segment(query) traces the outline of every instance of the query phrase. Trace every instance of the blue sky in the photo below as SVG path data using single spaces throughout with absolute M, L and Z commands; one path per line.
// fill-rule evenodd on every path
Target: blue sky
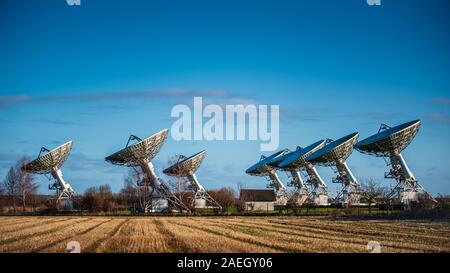
M 1 0 L 0 8 L 0 177 L 4 177 L 9 166 L 21 155 L 36 156 L 41 146 L 54 147 L 70 139 L 74 141 L 72 153 L 63 169 L 65 177 L 79 193 L 90 186 L 109 183 L 116 192 L 122 187 L 126 168 L 109 165 L 103 158 L 123 147 L 130 133 L 144 137 L 171 126 L 175 119 L 170 117 L 171 108 L 178 103 L 192 103 L 193 95 L 201 95 L 209 102 L 219 104 L 245 102 L 280 105 L 280 146 L 295 149 L 296 145 L 305 146 L 325 137 L 336 138 L 358 130 L 364 138 L 376 132 L 381 122 L 394 125 L 414 119 L 421 119 L 423 123 L 420 133 L 403 154 L 421 184 L 432 193 L 450 193 L 450 155 L 448 145 L 450 133 L 450 2 L 446 0 L 382 0 L 382 6 L 368 6 L 365 0 L 253 1 L 249 0 L 203 1 L 194 0 L 170 1 L 81 0 L 81 6 L 68 6 L 65 0 Z M 190 155 L 206 148 L 208 155 L 196 175 L 206 188 L 235 187 L 238 181 L 249 187 L 264 188 L 265 179 L 247 176 L 243 171 L 260 158 L 259 141 L 175 141 L 169 138 L 154 161 L 158 174 L 165 168 L 170 157 L 178 153 Z M 387 184 L 392 182 L 382 179 L 387 168 L 382 159 L 366 156 L 355 151 L 347 162 L 359 179 L 372 177 Z M 329 184 L 333 173 L 329 168 L 318 168 Z M 36 177 L 42 183 L 41 191 L 47 193 L 45 177 Z M 336 185 L 330 185 L 334 193 Z

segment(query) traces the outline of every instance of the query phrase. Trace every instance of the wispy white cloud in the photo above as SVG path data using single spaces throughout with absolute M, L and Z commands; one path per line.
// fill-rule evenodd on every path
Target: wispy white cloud
M 334 109 L 330 108 L 318 107 L 305 107 L 303 108 L 281 107 L 280 111 L 281 121 L 290 123 L 305 122 L 316 122 L 334 119 L 349 119 L 347 118 L 355 119 L 372 120 L 381 121 L 392 120 L 405 119 L 409 117 L 405 114 L 393 112 L 391 113 L 379 112 L 359 112 L 345 113 L 339 112 Z
M 0 96 L 0 108 L 2 108 L 18 104 L 28 103 L 28 102 L 32 101 L 32 98 L 30 96 L 24 95 L 7 95 L 5 96 Z
M 450 116 L 447 115 L 434 113 L 427 116 L 427 119 L 433 121 L 444 123 L 450 124 Z
M 14 165 L 16 161 L 20 159 L 23 155 L 13 152 L 9 152 L 11 153 L 0 153 L 0 169 L 5 168 L 5 169 L 10 167 Z M 0 178 L 1 180 L 1 176 Z
M 110 167 L 109 163 L 105 162 L 104 158 L 100 158 L 92 157 L 82 153 L 74 153 L 70 155 L 70 161 L 69 159 L 66 165 L 65 163 L 65 168 L 75 171 L 87 171 L 103 169 Z
M 147 99 L 158 98 L 162 99 L 181 98 L 191 98 L 195 96 L 199 96 L 207 98 L 213 98 L 215 97 L 240 100 L 240 97 L 235 95 L 228 91 L 220 89 L 192 90 L 180 88 L 169 88 L 171 89 L 166 89 L 154 91 L 141 91 L 119 92 L 104 92 L 84 94 L 66 94 L 46 96 L 31 96 L 23 94 L 17 95 L 8 95 L 0 96 L 0 108 L 4 108 L 22 104 L 37 103 L 62 102 L 67 102 L 112 101 L 134 99 Z

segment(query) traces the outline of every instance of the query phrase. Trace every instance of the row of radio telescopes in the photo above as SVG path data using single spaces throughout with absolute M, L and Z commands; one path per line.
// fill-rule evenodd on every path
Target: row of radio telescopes
M 165 182 L 156 175 L 153 165 L 151 161 L 159 151 L 167 137 L 168 130 L 166 129 L 142 140 L 138 136 L 131 135 L 128 140 L 125 148 L 105 158 L 105 160 L 113 164 L 123 166 L 140 168 L 143 174 L 143 180 L 138 182 L 138 186 L 144 189 L 147 196 L 142 200 L 143 204 L 143 208 L 144 212 L 166 210 L 170 208 L 183 210 L 189 212 L 191 207 L 198 208 L 202 208 L 211 207 L 220 209 L 221 207 L 207 192 L 197 179 L 195 173 L 206 155 L 205 150 L 190 157 L 181 156 L 177 162 L 163 171 L 166 175 L 187 178 L 189 182 L 189 188 L 193 193 L 190 206 L 186 205 L 177 195 L 173 193 Z M 72 140 L 50 151 L 43 147 L 40 151 L 38 158 L 23 166 L 23 170 L 31 173 L 50 174 L 54 179 L 54 183 L 49 186 L 50 189 L 56 190 L 56 202 L 73 200 L 74 194 L 74 190 L 63 178 L 60 168 L 67 158 L 72 146 Z M 130 145 L 130 141 L 138 141 L 134 143 Z
M 283 150 L 266 157 L 262 156 L 260 161 L 246 170 L 247 174 L 267 177 L 270 181 L 269 187 L 273 188 L 276 194 L 276 203 L 281 206 L 286 205 L 288 201 L 287 190 L 277 175 L 278 171 L 287 172 L 292 179 L 288 185 L 296 188 L 291 200 L 297 205 L 310 204 L 318 206 L 329 206 L 327 186 L 315 168 L 316 165 L 333 167 L 337 175 L 331 182 L 342 183 L 342 188 L 335 201 L 345 206 L 352 205 L 360 205 L 360 185 L 345 162 L 352 152 L 354 148 L 360 152 L 390 159 L 391 170 L 384 176 L 388 178 L 393 178 L 398 182 L 389 196 L 406 205 L 423 197 L 434 200 L 420 185 L 407 165 L 401 153 L 409 144 L 418 132 L 421 122 L 416 120 L 392 128 L 386 125 L 382 124 L 377 134 L 358 142 L 359 133 L 353 133 L 337 140 L 323 139 L 303 148 L 299 147 L 294 151 Z M 129 138 L 125 148 L 105 158 L 111 164 L 140 168 L 145 177 L 138 183 L 149 195 L 156 196 L 160 202 L 156 208 L 154 198 L 147 198 L 144 202 L 144 208 L 145 212 L 168 209 L 170 207 L 190 212 L 190 208 L 221 208 L 219 204 L 211 197 L 197 179 L 195 173 L 206 155 L 205 150 L 190 157 L 181 156 L 177 162 L 163 171 L 167 175 L 176 177 L 187 178 L 189 182 L 189 189 L 192 193 L 190 204 L 186 205 L 177 195 L 173 193 L 165 182 L 156 175 L 151 161 L 159 151 L 167 137 L 167 129 L 142 140 L 132 134 Z M 23 166 L 23 170 L 32 173 L 51 174 L 55 182 L 48 187 L 56 191 L 56 201 L 71 201 L 74 196 L 74 189 L 64 180 L 60 169 L 67 158 L 72 146 L 72 140 L 52 150 L 42 147 L 38 157 L 29 163 Z M 136 142 L 130 145 L 131 140 Z
M 382 123 L 377 134 L 358 142 L 359 133 L 353 133 L 336 140 L 327 139 L 318 141 L 304 148 L 298 147 L 295 151 L 283 150 L 267 157 L 263 156 L 259 162 L 245 171 L 251 175 L 268 177 L 270 181 L 269 186 L 275 189 L 278 205 L 286 205 L 287 201 L 286 188 L 277 175 L 277 171 L 287 172 L 291 179 L 289 185 L 294 186 L 296 190 L 292 202 L 302 206 L 305 202 L 318 206 L 329 206 L 328 199 L 327 185 L 323 180 L 315 168 L 316 165 L 332 167 L 337 175 L 331 182 L 343 184 L 341 190 L 334 201 L 342 206 L 361 205 L 361 186 L 345 162 L 354 149 L 366 154 L 389 158 L 390 171 L 384 177 L 395 179 L 397 183 L 388 196 L 405 205 L 425 199 L 434 200 L 421 186 L 411 171 L 401 153 L 410 143 L 417 134 L 421 124 L 420 120 L 416 120 L 392 127 Z M 307 180 L 302 179 L 301 173 Z

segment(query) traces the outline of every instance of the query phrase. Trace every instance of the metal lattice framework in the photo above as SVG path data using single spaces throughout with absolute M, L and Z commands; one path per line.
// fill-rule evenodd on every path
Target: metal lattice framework
M 316 203 L 315 195 L 320 195 L 327 196 L 327 186 L 317 171 L 312 163 L 306 161 L 306 158 L 313 153 L 322 148 L 326 145 L 328 140 L 320 140 L 302 149 L 297 148 L 297 150 L 291 153 L 282 161 L 278 165 L 279 168 L 288 170 L 293 171 L 302 171 L 306 173 L 307 180 L 306 181 L 306 185 L 310 187 L 310 189 L 306 188 L 306 191 L 302 184 L 296 185 L 296 181 L 293 180 L 291 184 L 292 185 L 298 188 L 299 192 L 303 192 L 307 192 L 308 197 L 305 201 L 315 205 L 325 205 L 323 204 Z
M 350 156 L 353 151 L 353 147 L 359 137 L 359 133 L 355 132 L 339 139 L 331 142 L 305 159 L 314 164 L 324 166 L 335 167 L 334 171 L 338 175 L 332 179 L 332 183 L 341 183 L 342 188 L 336 199 L 341 202 L 345 207 L 353 203 L 359 203 L 359 197 L 355 198 L 355 196 L 359 196 L 359 184 L 351 171 L 345 162 L 346 159 Z M 357 199 L 357 202 L 353 201 Z
M 309 195 L 309 190 L 307 186 L 300 175 L 299 170 L 295 169 L 286 168 L 282 168 L 278 165 L 285 160 L 297 151 L 301 150 L 301 147 L 297 147 L 296 151 L 290 151 L 286 149 L 287 152 L 279 156 L 274 158 L 269 162 L 267 164 L 272 167 L 276 170 L 286 173 L 290 180 L 287 186 L 294 186 L 296 189 L 295 193 L 291 196 L 291 200 L 294 204 L 302 206 L 306 200 Z
M 401 153 L 412 141 L 419 131 L 421 124 L 421 120 L 415 120 L 393 127 L 391 127 L 385 124 L 381 124 L 378 133 L 359 142 L 355 145 L 355 149 L 362 153 L 380 157 L 388 157 L 391 161 L 386 163 L 391 166 L 390 172 L 385 173 L 385 178 L 390 178 L 395 179 L 397 183 L 389 195 L 391 197 L 397 196 L 397 200 L 402 203 L 408 205 L 412 201 L 418 201 L 419 195 L 426 197 L 428 199 L 435 201 L 433 197 L 421 186 L 408 166 Z
M 75 193 L 73 189 L 68 182 L 63 179 L 62 172 L 60 169 L 66 160 L 72 148 L 73 141 L 68 141 L 62 145 L 52 150 L 42 147 L 37 158 L 29 163 L 23 166 L 22 169 L 27 172 L 41 174 L 51 174 L 54 180 L 53 184 L 49 185 L 49 189 L 56 190 L 56 201 L 57 203 L 62 200 L 72 200 Z M 43 151 L 45 154 L 42 155 Z
M 144 211 L 146 212 L 153 206 L 152 201 L 152 193 L 154 192 L 159 196 L 163 197 L 170 203 L 176 207 L 189 212 L 190 210 L 179 198 L 172 193 L 167 185 L 155 173 L 153 165 L 151 161 L 159 151 L 167 138 L 168 130 L 165 129 L 147 138 L 143 139 L 133 135 L 130 136 L 128 140 L 125 148 L 105 158 L 105 160 L 113 164 L 130 167 L 140 167 L 146 177 L 138 185 L 139 187 L 143 187 L 148 194 L 148 195 L 144 201 Z M 129 146 L 131 140 L 137 140 L 139 141 Z
M 167 175 L 177 177 L 185 177 L 189 180 L 191 188 L 194 194 L 191 204 L 194 208 L 199 204 L 199 200 L 205 200 L 205 207 L 209 202 L 213 207 L 221 209 L 221 205 L 210 196 L 205 189 L 199 182 L 195 174 L 196 171 L 199 167 L 206 156 L 206 151 L 202 151 L 192 156 L 186 157 L 180 154 L 178 161 L 174 164 L 162 171 Z

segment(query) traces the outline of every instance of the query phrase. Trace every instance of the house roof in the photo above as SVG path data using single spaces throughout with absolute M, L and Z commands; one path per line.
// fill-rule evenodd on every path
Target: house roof
M 240 200 L 245 201 L 267 202 L 271 202 L 276 201 L 276 197 L 274 191 L 271 189 L 241 189 L 240 194 Z

